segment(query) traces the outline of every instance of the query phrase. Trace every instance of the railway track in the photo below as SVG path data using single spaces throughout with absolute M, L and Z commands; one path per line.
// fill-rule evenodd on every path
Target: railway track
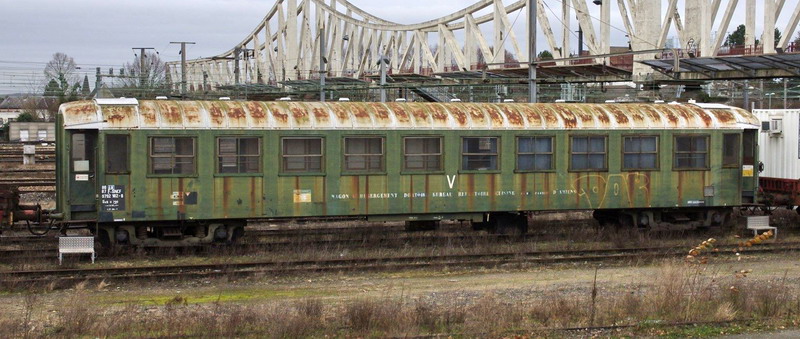
M 0 278 L 0 286 L 10 289 L 23 286 L 27 288 L 37 285 L 48 285 L 55 288 L 61 288 L 84 282 L 118 282 L 142 280 L 203 279 L 222 277 L 244 277 L 256 275 L 305 274 L 317 272 L 358 271 L 391 271 L 445 267 L 493 267 L 511 265 L 521 266 L 595 262 L 601 261 L 650 260 L 657 258 L 682 257 L 686 255 L 685 249 L 672 247 L 656 247 L 651 248 L 598 249 L 590 250 L 566 251 L 489 252 L 472 254 L 455 254 L 432 256 L 413 256 L 334 259 L 300 260 L 274 261 L 270 260 L 246 262 L 187 265 L 149 266 L 102 268 L 87 268 L 5 271 Z M 800 243 L 783 243 L 742 250 L 746 254 L 757 254 L 800 251 Z M 733 251 L 736 246 L 722 246 L 723 251 L 707 253 L 711 256 Z

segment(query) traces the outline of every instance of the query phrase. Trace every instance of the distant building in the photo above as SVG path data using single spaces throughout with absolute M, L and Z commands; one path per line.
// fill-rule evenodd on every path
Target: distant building
M 45 120 L 48 118 L 48 112 L 49 108 L 55 105 L 58 99 L 54 97 L 32 96 L 9 96 L 0 103 L 0 124 L 4 124 L 16 120 L 21 113 L 28 112 L 35 113 L 38 119 Z
M 11 122 L 9 125 L 8 139 L 12 142 L 34 142 L 38 141 L 47 142 L 55 142 L 55 122 Z

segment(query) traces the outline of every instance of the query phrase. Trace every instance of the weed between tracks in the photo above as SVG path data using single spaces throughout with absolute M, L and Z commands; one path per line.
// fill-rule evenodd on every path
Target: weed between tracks
M 96 291 L 80 285 L 56 307 L 45 303 L 42 296 L 30 293 L 18 297 L 17 311 L 0 313 L 0 337 L 265 337 L 282 338 L 335 336 L 354 337 L 413 336 L 441 334 L 459 337 L 498 337 L 515 335 L 550 336 L 569 336 L 577 334 L 553 329 L 627 325 L 634 327 L 612 330 L 604 335 L 695 335 L 727 333 L 743 331 L 743 327 L 710 325 L 675 329 L 667 324 L 703 322 L 726 322 L 741 319 L 759 319 L 758 324 L 798 326 L 800 306 L 798 279 L 779 275 L 764 279 L 751 278 L 746 272 L 724 273 L 715 267 L 690 265 L 680 262 L 669 262 L 658 267 L 653 274 L 633 284 L 598 286 L 599 293 L 593 304 L 591 282 L 538 291 L 524 295 L 519 291 L 450 291 L 418 294 L 404 293 L 398 296 L 312 297 L 240 303 L 226 302 L 221 294 L 215 298 L 210 295 L 202 299 L 191 296 L 177 296 L 161 300 L 156 304 L 125 303 L 112 305 L 88 301 Z

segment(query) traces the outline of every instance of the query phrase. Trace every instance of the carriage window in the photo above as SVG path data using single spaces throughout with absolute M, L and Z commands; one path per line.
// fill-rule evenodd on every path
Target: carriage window
M 110 134 L 106 136 L 106 173 L 129 173 L 128 157 L 129 151 L 128 141 L 129 135 Z
M 89 134 L 81 133 L 73 133 L 71 139 L 71 158 L 74 172 L 94 172 L 93 164 L 94 162 L 94 136 Z
M 522 171 L 544 171 L 553 169 L 553 137 L 522 137 L 518 138 L 517 153 L 517 170 Z
M 255 137 L 238 138 L 236 137 L 222 137 L 217 139 L 218 162 L 217 169 L 218 173 L 260 173 L 260 139 Z
M 150 174 L 195 174 L 195 138 L 189 137 L 154 137 L 150 139 Z
M 624 157 L 623 162 L 623 170 L 655 170 L 658 166 L 658 138 L 654 136 L 650 136 L 632 137 L 624 137 L 623 142 L 623 153 Z
M 284 172 L 301 173 L 315 173 L 322 172 L 322 152 L 323 138 L 284 138 L 282 141 L 282 169 Z
M 607 170 L 606 161 L 606 136 L 581 136 L 579 137 L 572 137 L 571 150 L 571 170 L 584 171 L 603 171 Z
M 439 137 L 406 137 L 404 140 L 404 150 L 405 154 L 404 161 L 404 169 L 414 171 L 438 171 L 442 170 L 442 139 Z
M 462 139 L 462 170 L 499 170 L 498 153 L 498 137 L 470 137 Z
M 723 134 L 723 156 L 722 158 L 723 162 L 723 166 L 730 167 L 738 167 L 739 163 L 740 149 L 740 139 L 738 134 Z
M 383 138 L 377 137 L 348 137 L 344 139 L 345 145 L 345 171 L 356 172 L 381 172 L 384 168 L 384 155 Z
M 704 169 L 708 167 L 708 136 L 679 136 L 675 138 L 675 154 L 674 165 L 676 169 Z

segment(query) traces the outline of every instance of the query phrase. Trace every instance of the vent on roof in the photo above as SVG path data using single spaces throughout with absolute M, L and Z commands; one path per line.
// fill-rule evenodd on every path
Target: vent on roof
M 156 98 L 154 99 L 159 100 L 166 100 L 169 98 L 166 96 L 156 96 Z
M 407 102 L 407 99 L 403 98 L 399 98 L 395 99 L 395 102 Z
M 349 98 L 343 97 L 341 98 L 339 98 L 338 101 L 343 102 L 349 102 L 350 100 Z
M 513 103 L 516 101 L 513 99 L 504 99 L 503 102 L 506 103 Z
M 229 101 L 232 99 L 229 97 L 220 97 L 219 100 L 224 101 Z
M 282 97 L 277 100 L 279 101 L 292 101 L 291 97 L 287 97 L 289 96 L 285 97 Z
M 452 98 L 454 99 L 450 99 L 450 102 L 460 102 L 463 100 L 456 98 Z

